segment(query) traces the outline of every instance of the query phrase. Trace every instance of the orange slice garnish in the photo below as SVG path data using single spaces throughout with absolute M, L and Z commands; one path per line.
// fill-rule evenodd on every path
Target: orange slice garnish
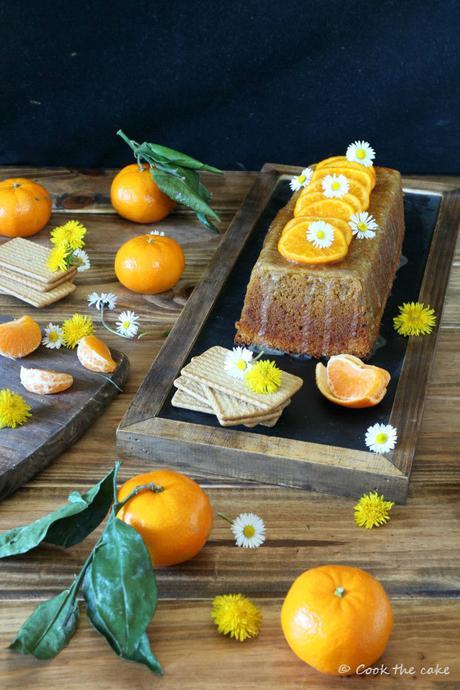
M 116 368 L 117 364 L 113 359 L 107 345 L 100 339 L 93 335 L 89 335 L 80 340 L 77 349 L 77 356 L 81 364 L 86 368 L 94 372 L 109 373 L 113 372 Z
M 285 230 L 289 231 L 291 223 L 295 220 L 300 220 L 307 221 L 308 224 L 318 220 L 322 220 L 327 223 L 339 229 L 344 235 L 347 241 L 347 243 L 349 246 L 353 238 L 352 230 L 350 224 L 346 221 L 342 219 L 334 217 L 322 217 L 320 219 L 316 216 L 303 215 L 305 216 L 299 216 L 294 219 L 288 222 L 283 230 L 283 233 Z
M 315 170 L 308 188 L 303 188 L 306 190 L 317 181 L 329 175 L 344 175 L 347 179 L 351 187 L 351 182 L 360 183 L 369 196 L 373 187 L 373 182 L 371 177 L 364 167 L 362 165 L 360 170 L 344 166 L 328 166 Z
M 330 199 L 323 196 L 321 199 L 310 200 L 307 194 L 303 197 L 298 197 L 294 211 L 294 216 L 316 216 L 322 218 L 328 216 L 342 219 L 348 221 L 356 211 L 356 207 L 359 207 L 359 203 L 355 196 L 353 204 L 346 198 L 351 195 L 346 195 L 339 199 Z
M 24 316 L 19 319 L 0 324 L 0 355 L 12 358 L 21 358 L 26 356 L 38 348 L 41 342 L 41 330 L 39 325 L 29 316 Z
M 72 386 L 73 382 L 73 378 L 70 374 L 49 370 L 21 367 L 20 374 L 20 380 L 25 389 L 30 392 L 43 395 L 59 393 L 66 390 Z
M 386 393 L 388 384 L 390 380 L 390 374 L 382 368 L 366 364 L 352 355 L 342 354 L 330 358 L 327 367 L 318 362 L 315 372 L 317 386 L 323 395 L 331 401 L 339 405 L 352 408 L 361 408 L 374 406 L 380 402 Z
M 369 202 L 370 184 L 363 185 L 361 181 L 347 175 L 349 186 L 349 193 L 359 201 L 359 211 L 366 211 L 369 207 Z M 315 194 L 321 194 L 324 198 L 324 194 L 322 184 L 323 177 L 318 178 L 313 181 L 299 194 L 299 200 L 308 195 L 311 197 Z M 334 173 L 341 174 L 343 173 L 334 170 Z M 298 201 L 300 207 L 302 206 L 302 202 Z M 346 196 L 338 198 L 346 198 Z
M 358 171 L 366 173 L 372 181 L 372 189 L 375 185 L 376 181 L 376 174 L 374 166 L 370 166 L 368 167 L 354 161 L 348 161 L 346 156 L 335 156 L 323 160 L 315 165 L 315 171 L 325 167 L 329 168 L 332 167 L 341 167 L 358 170 Z
M 348 251 L 348 243 L 345 234 L 336 226 L 334 226 L 334 240 L 330 246 L 321 248 L 317 247 L 307 239 L 307 232 L 311 223 L 316 220 L 323 220 L 323 218 L 313 217 L 297 217 L 288 222 L 284 229 L 278 243 L 278 250 L 285 259 L 299 263 L 308 264 L 318 264 L 331 263 L 339 261 L 345 257 Z

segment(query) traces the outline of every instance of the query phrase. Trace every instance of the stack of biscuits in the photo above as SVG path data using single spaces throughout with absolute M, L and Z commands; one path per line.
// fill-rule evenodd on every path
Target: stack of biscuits
M 37 308 L 48 306 L 72 293 L 76 288 L 73 281 L 77 271 L 76 267 L 72 267 L 65 271 L 51 272 L 47 266 L 50 249 L 22 238 L 16 238 L 6 242 L 0 246 L 0 292 L 11 295 Z
M 249 389 L 244 380 L 230 376 L 225 370 L 225 358 L 229 350 L 219 346 L 214 346 L 199 356 L 193 358 L 181 371 L 181 376 L 173 382 L 177 390 L 172 399 L 172 406 L 215 415 L 222 426 L 244 425 L 251 428 L 258 424 L 269 427 L 274 426 L 291 400 L 292 395 L 298 391 L 304 382 L 298 377 L 283 371 L 279 388 L 274 393 L 260 394 Z

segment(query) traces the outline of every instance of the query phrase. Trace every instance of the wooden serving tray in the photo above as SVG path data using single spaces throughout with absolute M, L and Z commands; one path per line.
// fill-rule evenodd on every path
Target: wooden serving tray
M 32 416 L 26 424 L 15 429 L 0 428 L 0 500 L 13 492 L 45 467 L 81 436 L 102 413 L 105 408 L 123 387 L 127 379 L 129 368 L 128 358 L 121 352 L 111 349 L 112 356 L 119 366 L 109 377 L 89 371 L 79 363 L 75 350 L 50 350 L 41 345 L 37 350 L 27 357 L 16 360 L 0 357 L 0 388 L 8 388 L 22 395 L 31 407 Z M 33 394 L 25 390 L 19 380 L 20 366 L 55 370 L 70 373 L 74 378 L 73 386 L 68 390 L 58 394 L 43 395 Z M 0 321 L 10 320 L 0 316 Z
M 173 381 L 190 358 L 216 344 L 231 348 L 250 273 L 257 258 L 270 222 L 290 196 L 288 181 L 300 168 L 266 164 L 223 238 L 206 274 L 197 286 L 117 430 L 117 444 L 122 453 L 210 476 L 217 475 L 352 496 L 374 489 L 384 492 L 386 499 L 405 502 L 418 431 L 422 417 L 426 389 L 460 217 L 460 192 L 453 184 L 420 178 L 403 178 L 406 232 L 403 249 L 403 259 L 382 319 L 380 346 L 369 361 L 390 370 L 392 379 L 385 399 L 377 407 L 353 411 L 333 405 L 317 391 L 314 379 L 316 360 L 271 354 L 281 368 L 302 377 L 304 385 L 274 428 L 257 427 L 249 430 L 243 427 L 221 428 L 213 416 L 172 407 Z M 395 333 L 392 320 L 400 303 L 417 300 L 431 305 L 437 313 L 437 327 L 430 336 L 406 339 Z M 398 429 L 398 443 L 394 452 L 382 456 L 366 451 L 364 443 L 365 430 L 375 422 L 390 423 Z

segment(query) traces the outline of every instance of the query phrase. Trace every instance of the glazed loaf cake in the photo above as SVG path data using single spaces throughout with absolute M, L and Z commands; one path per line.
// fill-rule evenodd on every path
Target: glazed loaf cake
M 403 199 L 400 173 L 394 170 L 376 167 L 377 183 L 371 194 L 368 212 L 374 216 L 379 226 L 373 239 L 353 239 L 346 257 L 337 264 L 305 265 L 289 262 L 280 255 L 277 246 L 280 235 L 287 222 L 291 219 L 298 194 L 294 194 L 288 204 L 280 210 L 269 228 L 262 250 L 251 274 L 240 319 L 236 324 L 236 343 L 280 350 L 293 354 L 306 354 L 317 358 L 346 352 L 359 357 L 369 357 L 378 335 L 382 315 L 400 259 L 404 230 Z

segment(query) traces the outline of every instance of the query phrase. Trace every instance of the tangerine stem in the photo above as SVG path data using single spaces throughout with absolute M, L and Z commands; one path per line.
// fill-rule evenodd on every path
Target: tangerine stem
M 345 595 L 346 591 L 344 587 L 342 586 L 338 586 L 335 591 L 334 594 L 340 598 L 341 598 Z
M 161 493 L 166 489 L 162 486 L 151 482 L 149 484 L 143 485 L 138 486 L 133 489 L 126 498 L 119 502 L 114 503 L 113 508 L 115 513 L 119 512 L 120 509 L 134 497 L 142 491 L 148 490 L 154 493 Z

